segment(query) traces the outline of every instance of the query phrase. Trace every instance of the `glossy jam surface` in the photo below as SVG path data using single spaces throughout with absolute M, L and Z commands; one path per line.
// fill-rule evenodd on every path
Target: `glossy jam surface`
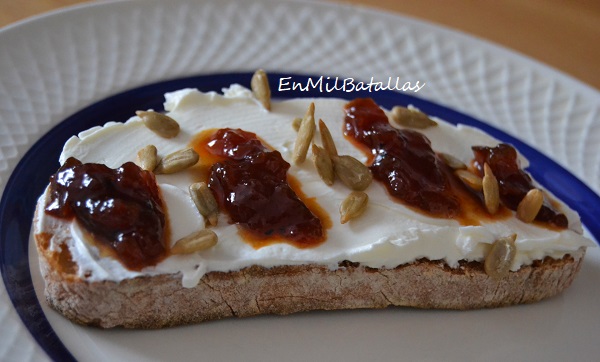
M 130 270 L 140 270 L 144 267 L 154 265 L 167 256 L 167 225 L 166 212 L 153 174 L 143 170 L 133 163 L 129 162 L 116 169 L 111 169 L 104 165 L 89 163 L 83 164 L 75 158 L 69 158 L 59 170 L 50 179 L 50 200 L 45 210 L 47 214 L 64 219 L 75 219 L 91 237 L 102 252 L 112 254 Z
M 346 105 L 345 134 L 371 150 L 373 157 L 373 161 L 370 167 L 375 179 L 383 183 L 390 194 L 409 205 L 417 208 L 435 217 L 453 218 L 461 215 L 461 204 L 458 196 L 451 184 L 449 169 L 433 151 L 430 142 L 423 134 L 411 130 L 397 129 L 391 126 L 386 115 L 371 98 L 353 100 Z
M 219 129 L 206 140 L 206 149 L 220 160 L 211 166 L 209 185 L 222 209 L 226 211 L 232 223 L 240 225 L 244 230 L 243 234 L 253 239 L 284 241 L 301 248 L 316 246 L 325 240 L 325 231 L 321 221 L 305 204 L 294 191 L 288 182 L 287 173 L 290 166 L 282 157 L 278 151 L 272 151 L 265 147 L 255 134 L 238 129 Z M 265 245 L 260 243 L 252 243 L 256 246 Z
M 516 210 L 520 202 L 524 197 L 528 191 L 534 188 L 531 179 L 525 172 L 521 170 L 518 164 L 517 152 L 514 148 L 506 144 L 500 144 L 494 148 L 477 146 L 472 148 L 475 155 L 474 165 L 481 175 L 483 174 L 483 164 L 488 163 L 498 181 L 501 201 L 504 205 L 512 210 Z M 542 207 L 535 220 L 542 222 L 546 222 L 559 228 L 568 228 L 568 221 L 565 215 L 554 210 L 550 205 L 546 203 Z

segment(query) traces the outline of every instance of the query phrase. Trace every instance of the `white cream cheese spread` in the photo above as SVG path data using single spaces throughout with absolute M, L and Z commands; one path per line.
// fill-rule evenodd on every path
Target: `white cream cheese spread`
M 339 205 L 350 192 L 340 181 L 328 187 L 319 177 L 311 161 L 295 166 L 291 161 L 296 134 L 291 125 L 292 120 L 303 115 L 311 102 L 315 102 L 315 119 L 322 119 L 332 132 L 339 153 L 353 156 L 366 162 L 366 156 L 344 137 L 341 131 L 344 117 L 343 108 L 347 101 L 339 99 L 297 99 L 273 102 L 270 113 L 262 108 L 248 89 L 236 84 L 223 90 L 223 96 L 214 92 L 204 93 L 194 89 L 185 89 L 166 94 L 165 111 L 180 124 L 181 132 L 172 139 L 161 138 L 145 127 L 140 118 L 133 117 L 124 123 L 111 122 L 85 131 L 67 141 L 60 158 L 61 165 L 71 156 L 85 163 L 102 163 L 114 168 L 135 159 L 137 151 L 148 144 L 154 144 L 162 156 L 189 146 L 194 136 L 203 130 L 219 128 L 239 128 L 254 133 L 272 147 L 281 152 L 284 159 L 292 164 L 288 174 L 300 181 L 303 193 L 316 199 L 333 221 L 325 242 L 316 247 L 300 249 L 285 243 L 276 243 L 256 249 L 243 240 L 236 225 L 229 224 L 227 216 L 221 213 L 217 226 L 213 228 L 219 239 L 217 245 L 205 251 L 186 255 L 172 255 L 153 267 L 147 267 L 138 272 L 126 269 L 120 262 L 109 257 L 101 257 L 96 247 L 85 241 L 77 222 L 57 219 L 42 212 L 38 215 L 37 230 L 45 230 L 51 224 L 56 231 L 51 241 L 51 249 L 68 248 L 78 266 L 79 277 L 91 281 L 118 281 L 143 275 L 170 274 L 181 273 L 183 287 L 194 287 L 205 273 L 213 271 L 234 271 L 253 265 L 269 267 L 280 265 L 318 264 L 337 269 L 339 262 L 347 260 L 376 268 L 390 268 L 422 258 L 445 261 L 450 267 L 457 267 L 460 260 L 482 261 L 491 244 L 498 238 L 516 234 L 517 254 L 510 270 L 515 270 L 547 256 L 558 258 L 581 247 L 595 245 L 583 235 L 578 215 L 561 203 L 560 209 L 569 219 L 569 229 L 557 231 L 523 222 L 514 217 L 481 224 L 477 226 L 462 226 L 455 220 L 429 217 L 393 201 L 380 183 L 374 181 L 366 191 L 369 196 L 369 206 L 362 216 L 345 224 L 339 224 Z M 175 241 L 204 227 L 204 221 L 189 196 L 188 186 L 195 182 L 194 173 L 185 171 L 174 174 L 156 176 L 168 211 L 172 234 L 170 240 Z M 494 147 L 500 142 L 476 129 L 464 125 L 455 126 L 437 119 L 439 126 L 421 130 L 430 140 L 434 151 L 451 154 L 467 164 L 473 157 L 471 145 Z M 48 196 L 47 191 L 39 200 L 43 208 Z M 525 166 L 527 161 L 521 158 L 521 165 Z

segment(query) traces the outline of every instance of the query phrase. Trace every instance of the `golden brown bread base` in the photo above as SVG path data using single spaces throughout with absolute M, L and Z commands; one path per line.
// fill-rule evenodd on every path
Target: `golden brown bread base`
M 213 272 L 206 274 L 195 288 L 182 288 L 180 275 L 163 275 L 125 280 L 119 283 L 107 281 L 89 283 L 78 278 L 73 273 L 73 266 L 65 255 L 47 250 L 50 234 L 43 233 L 36 236 L 42 274 L 46 283 L 45 294 L 49 305 L 74 322 L 105 328 L 117 327 L 134 328 L 159 328 L 235 316 L 244 317 L 262 314 L 287 314 L 305 311 L 368 308 L 384 308 L 390 306 L 404 306 L 421 308 L 464 309 L 486 308 L 533 302 L 556 295 L 569 286 L 579 271 L 585 252 L 585 247 L 559 260 L 549 258 L 524 267 L 498 282 L 484 272 L 482 262 L 465 262 L 454 269 L 439 261 L 420 260 L 391 269 L 375 269 L 348 262 L 341 263 L 340 268 L 333 270 L 317 265 L 287 266 L 268 268 L 254 266 L 233 272 Z

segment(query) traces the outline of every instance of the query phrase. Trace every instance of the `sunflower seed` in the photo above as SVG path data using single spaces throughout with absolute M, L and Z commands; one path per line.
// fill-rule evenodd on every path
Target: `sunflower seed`
M 172 254 L 190 254 L 196 252 L 205 250 L 217 244 L 218 238 L 216 233 L 211 230 L 207 229 L 203 229 L 193 233 L 183 238 L 178 240 L 171 249 Z
M 469 187 L 474 190 L 477 191 L 481 191 L 483 187 L 482 185 L 482 181 L 481 177 L 478 176 L 467 170 L 459 169 L 454 172 L 455 175 L 464 183 Z
M 466 164 L 465 164 L 457 158 L 456 157 L 446 153 L 439 153 L 439 155 L 442 160 L 446 165 L 455 170 L 463 169 L 467 168 Z
M 340 205 L 339 211 L 340 213 L 340 220 L 341 224 L 344 224 L 350 220 L 355 218 L 363 214 L 367 207 L 368 203 L 368 196 L 366 193 L 359 191 L 353 191 L 349 196 L 344 199 Z
M 270 111 L 271 107 L 271 93 L 267 75 L 264 70 L 260 69 L 253 74 L 251 81 L 251 88 L 253 93 L 256 98 L 263 106 L 266 110 Z
M 510 268 L 514 260 L 516 253 L 516 246 L 515 242 L 516 238 L 516 234 L 512 234 L 512 235 L 495 240 L 485 258 L 484 265 L 485 272 L 492 278 L 498 280 L 507 276 L 510 271 Z
M 209 224 L 213 226 L 217 226 L 218 214 L 219 210 L 217 202 L 212 192 L 208 187 L 206 183 L 202 182 L 198 182 L 190 185 L 189 190 L 190 195 L 194 203 L 201 215 L 207 219 Z
M 499 207 L 499 188 L 497 180 L 492 171 L 489 165 L 486 162 L 484 165 L 484 176 L 482 180 L 482 186 L 485 204 L 486 208 L 490 214 L 495 214 Z
M 391 109 L 392 120 L 397 124 L 404 127 L 414 128 L 419 129 L 423 129 L 434 126 L 437 126 L 437 123 L 429 118 L 426 114 L 417 110 L 414 110 L 399 106 L 396 106 Z
M 314 103 L 311 103 L 301 123 L 297 136 L 294 147 L 293 155 L 292 159 L 295 164 L 300 164 L 304 162 L 315 131 L 316 127 L 314 119 Z
M 329 155 L 326 150 L 312 143 L 312 148 L 313 160 L 315 167 L 320 177 L 324 183 L 330 186 L 334 183 L 335 175 L 334 171 L 333 164 Z
M 346 155 L 336 156 L 332 157 L 334 167 L 334 171 L 337 177 L 349 188 L 356 191 L 363 191 L 369 186 L 372 181 L 372 175 L 368 167 L 354 157 Z
M 137 155 L 136 164 L 144 170 L 152 172 L 156 167 L 159 161 L 157 154 L 157 148 L 153 145 L 147 145 L 138 151 Z
M 298 132 L 301 124 L 302 122 L 302 118 L 296 117 L 298 118 L 294 118 L 292 122 L 292 126 L 295 131 Z
M 330 132 L 326 124 L 320 119 L 319 122 L 319 130 L 321 135 L 321 139 L 323 147 L 326 150 L 330 157 L 337 156 L 338 154 L 334 141 Z
M 172 138 L 178 135 L 180 130 L 180 126 L 175 120 L 168 116 L 164 114 L 152 111 L 136 111 L 136 115 L 140 117 L 146 127 L 158 135 L 165 138 Z
M 170 174 L 178 172 L 188 168 L 196 164 L 199 160 L 199 156 L 191 147 L 186 149 L 180 150 L 172 153 L 162 158 L 162 159 L 158 164 L 154 171 L 155 174 Z
M 538 189 L 531 189 L 524 197 L 519 204 L 517 208 L 517 218 L 527 223 L 531 223 L 535 218 L 539 212 L 543 204 L 544 198 L 543 192 Z

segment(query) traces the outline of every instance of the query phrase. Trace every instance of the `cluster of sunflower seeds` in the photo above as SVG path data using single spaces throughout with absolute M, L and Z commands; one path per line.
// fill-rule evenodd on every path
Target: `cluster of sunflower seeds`
M 148 171 L 152 171 L 157 174 L 161 174 L 178 172 L 192 166 L 198 162 L 198 154 L 192 149 L 181 150 L 168 155 L 161 159 L 158 156 L 157 148 L 153 145 L 148 145 L 138 151 L 137 155 L 136 162 L 141 168 Z M 177 136 L 180 131 L 180 126 L 174 119 L 164 114 L 152 111 L 136 111 L 136 115 L 140 118 L 145 126 L 159 136 L 165 138 L 172 138 Z
M 197 153 L 191 148 L 180 150 L 165 156 L 161 160 L 158 156 L 157 148 L 153 145 L 147 145 L 138 151 L 136 160 L 136 164 L 145 170 L 154 172 L 156 174 L 168 174 L 178 172 L 188 168 L 196 164 L 199 158 Z M 180 131 L 180 126 L 174 119 L 164 114 L 152 111 L 136 111 L 136 114 L 141 118 L 144 125 L 159 136 L 165 138 L 172 138 L 177 136 Z
M 338 155 L 337 149 L 330 132 L 323 120 L 319 120 L 319 130 L 321 137 L 322 148 L 313 143 L 311 148 L 313 162 L 319 176 L 326 185 L 331 186 L 337 178 L 353 191 L 340 205 L 340 222 L 344 223 L 361 215 L 367 207 L 369 197 L 363 191 L 372 183 L 372 176 L 368 167 L 354 157 L 347 155 Z M 308 147 L 311 143 L 315 132 L 314 111 L 314 103 L 312 103 L 303 119 L 294 119 L 292 125 L 298 132 L 293 155 L 294 163 L 300 163 L 305 160 Z
M 153 145 L 147 145 L 138 151 L 135 163 L 144 170 L 153 172 L 156 174 L 170 174 L 182 171 L 194 165 L 198 162 L 199 158 L 198 154 L 193 149 L 189 148 L 177 151 L 167 155 L 162 158 L 159 158 L 157 148 Z
M 190 185 L 189 190 L 190 196 L 200 214 L 204 217 L 208 225 L 213 226 L 217 226 L 219 210 L 217 202 L 214 196 L 205 182 L 198 182 Z M 214 231 L 207 229 L 203 229 L 179 240 L 172 249 L 173 254 L 187 254 L 208 249 L 217 244 L 218 238 Z
M 466 165 L 452 156 L 445 154 L 440 154 L 440 158 L 450 167 L 454 169 L 454 174 L 467 186 L 476 191 L 482 191 L 484 196 L 484 201 L 486 208 L 490 214 L 496 213 L 500 205 L 499 186 L 498 182 L 490 166 L 486 162 L 484 165 L 484 177 L 482 178 L 467 169 Z M 517 218 L 526 223 L 530 223 L 534 221 L 543 205 L 544 199 L 544 195 L 542 191 L 538 189 L 530 189 L 520 202 L 517 208 L 516 213 Z
M 156 174 L 166 174 L 178 172 L 197 164 L 199 158 L 197 153 L 192 149 L 185 149 L 169 154 L 159 161 L 157 154 L 157 148 L 153 145 L 148 145 L 138 151 L 137 156 L 136 163 L 141 168 L 148 171 L 152 171 Z M 207 220 L 210 225 L 216 226 L 218 217 L 218 205 L 206 183 L 196 183 L 189 186 L 190 195 L 195 205 L 203 217 Z M 172 254 L 188 254 L 207 249 L 213 246 L 217 243 L 217 235 L 211 230 L 204 229 L 191 234 L 177 241 L 171 250 Z
M 325 183 L 329 185 L 333 184 L 335 178 L 339 179 L 350 189 L 356 191 L 362 191 L 366 189 L 372 181 L 372 175 L 368 167 L 354 157 L 347 155 L 338 155 L 337 149 L 329 130 L 324 122 L 320 119 L 319 124 L 319 129 L 321 136 L 321 140 L 323 147 L 313 145 L 313 161 L 318 172 Z

